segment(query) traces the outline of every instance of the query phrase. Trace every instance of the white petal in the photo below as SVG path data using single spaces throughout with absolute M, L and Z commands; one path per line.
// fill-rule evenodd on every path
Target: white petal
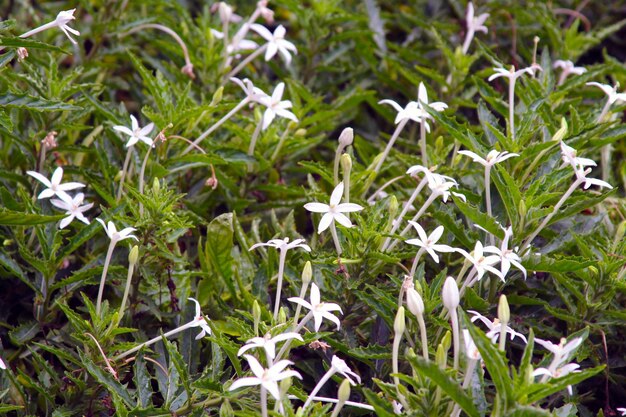
M 262 384 L 260 378 L 254 377 L 245 377 L 237 380 L 232 383 L 229 388 L 229 391 L 232 391 L 242 387 L 258 385 Z
M 26 173 L 36 179 L 43 184 L 48 187 L 51 187 L 51 183 L 46 177 L 39 173 L 34 171 L 27 171 Z
M 320 220 L 320 222 L 318 226 L 318 234 L 320 234 L 328 228 L 333 221 L 334 217 L 331 213 L 325 213 Z
M 315 203 L 308 203 L 304 205 L 304 208 L 309 211 L 317 213 L 325 213 L 329 211 L 330 210 L 329 205 L 321 203 L 313 202 Z
M 363 207 L 357 204 L 351 203 L 341 203 L 343 204 L 338 204 L 336 207 L 336 211 L 341 212 L 339 213 L 350 212 L 355 212 L 363 210 Z
M 330 205 L 332 206 L 336 206 L 340 203 L 343 196 L 344 190 L 344 186 L 343 182 L 340 182 L 334 189 L 330 197 Z
M 352 223 L 348 217 L 341 213 L 335 213 L 333 217 L 337 222 L 345 227 L 349 228 L 352 227 Z

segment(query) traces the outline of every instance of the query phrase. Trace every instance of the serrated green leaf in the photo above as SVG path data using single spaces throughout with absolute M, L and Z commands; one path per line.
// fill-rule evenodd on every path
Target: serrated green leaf
M 50 223 L 58 221 L 64 218 L 66 215 L 60 215 L 52 216 L 18 212 L 5 209 L 0 209 L 0 225 L 21 226 L 26 226 Z
M 46 111 L 75 111 L 82 110 L 81 107 L 65 103 L 60 101 L 50 100 L 25 94 L 21 95 L 10 93 L 5 93 L 4 95 L 0 95 L 0 108 L 17 108 L 27 110 L 43 112 Z

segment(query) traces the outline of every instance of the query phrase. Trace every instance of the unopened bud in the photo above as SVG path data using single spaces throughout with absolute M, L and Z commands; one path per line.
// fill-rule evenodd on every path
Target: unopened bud
M 446 351 L 443 346 L 442 344 L 439 344 L 436 351 L 435 360 L 438 366 L 442 370 L 446 368 L 447 362 L 447 358 Z
M 295 130 L 294 136 L 299 137 L 305 137 L 307 133 L 307 130 L 303 128 L 302 128 Z
M 253 319 L 255 323 L 256 323 L 260 322 L 261 318 L 261 314 L 262 314 L 260 305 L 256 299 L 255 299 L 253 303 L 252 309 Z
M 218 104 L 221 102 L 223 95 L 224 87 L 222 86 L 220 86 L 215 92 L 213 95 L 210 105 L 210 106 L 214 106 Z
M 304 286 L 309 286 L 307 285 L 311 282 L 312 276 L 312 266 L 310 261 L 307 261 L 304 266 L 303 269 L 301 277 Z
M 195 74 L 193 71 L 193 64 L 190 62 L 182 67 L 181 68 L 181 73 L 185 74 L 186 75 L 193 80 L 194 79 L 196 78 Z
M 423 316 L 424 310 L 424 304 L 422 298 L 417 291 L 413 288 L 408 288 L 406 294 L 407 304 L 408 308 L 416 317 Z
M 389 200 L 389 218 L 391 219 L 395 218 L 399 208 L 399 204 L 396 196 L 392 195 Z
M 520 219 L 525 219 L 527 213 L 527 209 L 524 200 L 520 200 L 519 204 L 518 205 L 518 210 Z
M 394 321 L 394 331 L 396 335 L 400 335 L 404 333 L 405 327 L 405 310 L 403 306 L 399 307 L 399 308 Z
M 349 400 L 349 399 L 351 392 L 351 387 L 350 383 L 348 379 L 344 379 L 340 385 L 338 392 L 338 400 L 340 403 L 344 403 Z
M 459 306 L 460 300 L 459 292 L 457 284 L 453 277 L 447 277 L 444 283 L 442 293 L 442 300 L 445 307 L 448 311 L 455 310 Z
M 133 246 L 129 254 L 128 260 L 130 265 L 134 266 L 137 262 L 139 253 L 138 246 L 134 245 L 136 246 Z
M 17 50 L 18 62 L 21 62 L 29 56 L 28 51 L 26 48 L 22 47 L 18 47 Z
M 568 125 L 566 119 L 563 117 L 561 120 L 561 127 L 557 130 L 552 138 L 553 141 L 558 141 L 556 142 L 562 141 L 567 133 L 568 129 Z
M 352 165 L 352 161 L 350 155 L 346 153 L 345 153 L 341 155 L 340 162 L 344 175 L 348 175 L 351 171 Z
M 219 183 L 218 179 L 216 177 L 212 176 L 205 181 L 205 186 L 210 187 L 214 190 L 218 187 Z
M 288 391 L 292 384 L 292 378 L 286 378 L 282 380 L 281 380 L 279 384 L 280 390 L 281 393 L 285 393 Z
M 154 195 L 155 194 L 159 194 L 160 190 L 160 183 L 158 178 L 154 178 L 152 187 Z
M 500 297 L 497 312 L 498 310 L 498 318 L 504 327 L 508 322 L 509 324 L 510 316 L 510 310 L 508 302 L 506 295 L 502 294 Z
M 450 331 L 447 331 L 444 335 L 441 341 L 441 346 L 443 347 L 446 354 L 449 350 L 451 346 L 452 342 L 452 335 Z
M 340 135 L 338 140 L 341 146 L 345 148 L 353 143 L 354 136 L 352 128 L 348 127 L 343 130 Z
M 279 311 L 278 318 L 278 324 L 282 324 L 286 323 L 287 319 L 286 313 L 284 308 L 282 306 Z

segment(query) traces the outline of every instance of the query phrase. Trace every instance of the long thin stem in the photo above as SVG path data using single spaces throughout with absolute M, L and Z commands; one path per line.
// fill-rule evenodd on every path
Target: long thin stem
M 416 222 L 424 213 L 432 203 L 440 194 L 435 192 L 433 192 L 429 197 L 424 204 L 412 219 L 413 222 Z M 400 237 L 404 237 L 411 227 L 410 223 L 400 232 Z M 390 243 L 386 249 L 388 251 L 392 249 L 396 246 L 399 241 L 396 239 Z
M 410 272 L 410 276 L 413 278 L 414 278 L 417 267 L 418 264 L 420 259 L 424 252 L 424 248 L 422 247 L 420 247 L 414 259 Z
M 277 158 L 280 152 L 281 151 L 285 141 L 290 130 L 288 126 L 284 131 L 281 136 L 277 145 L 270 159 L 270 164 L 273 164 Z
M 123 186 L 130 161 L 131 156 L 133 148 L 133 146 L 130 146 L 127 151 L 123 166 L 118 193 L 115 201 L 119 201 L 121 198 L 122 193 L 123 189 Z
M 338 237 L 335 223 L 333 218 L 333 220 L 330 227 L 331 233 L 335 247 L 337 252 L 337 256 L 340 257 L 342 253 L 342 249 L 340 245 L 340 242 Z
M 284 270 L 285 261 L 286 257 L 287 250 L 280 250 L 279 259 L 279 265 L 277 285 L 276 294 L 273 317 L 275 322 L 277 320 L 280 304 L 280 300 Z
M 390 180 L 385 183 L 374 192 L 371 196 L 367 198 L 367 202 L 372 205 L 378 195 L 386 188 L 390 185 L 405 177 L 406 176 L 402 175 L 394 178 Z M 335 185 L 338 183 L 336 181 Z
M 509 80 L 509 118 L 510 134 L 513 141 L 515 140 L 515 131 L 514 110 L 514 97 L 516 77 L 511 77 Z
M 96 305 L 96 314 L 100 315 L 103 293 L 107 274 L 109 266 L 115 246 L 118 241 L 111 239 L 107 252 L 100 282 L 99 288 Z
M 181 156 L 183 156 L 190 152 L 195 147 L 204 139 L 228 120 L 242 108 L 250 102 L 250 98 L 246 97 L 236 106 L 218 121 L 205 131 L 182 152 Z
M 309 395 L 309 396 L 302 407 L 302 410 L 306 411 L 306 409 L 310 404 L 312 402 L 313 398 L 319 391 L 328 380 L 334 375 L 335 371 L 335 370 L 332 366 L 322 377 L 318 382 L 314 388 Z
M 610 143 L 601 147 L 601 162 L 602 172 L 601 177 L 603 181 L 608 181 L 610 173 L 611 147 Z M 607 100 L 596 122 L 597 124 L 601 123 L 606 116 L 610 108 L 611 104 L 610 100 Z
M 149 346 L 161 340 L 166 339 L 174 335 L 195 325 L 195 320 L 193 320 L 168 332 L 156 337 L 133 348 L 115 357 L 114 360 L 117 361 L 134 353 L 145 347 Z
M 520 253 L 523 253 L 530 244 L 534 239 L 543 229 L 557 212 L 567 199 L 582 183 L 584 179 L 577 178 L 576 180 L 569 188 L 557 203 L 554 207 L 552 212 L 547 215 L 537 229 L 525 240 L 520 249 Z
M 225 78 L 225 81 L 233 77 L 238 74 L 241 70 L 253 60 L 260 55 L 265 52 L 269 44 L 265 44 L 257 49 L 249 55 L 234 68 Z
M 262 417 L 267 417 L 268 415 L 267 402 L 267 390 L 262 385 L 260 389 L 261 399 Z
M 486 204 L 488 216 L 493 219 L 491 200 L 490 181 L 490 174 L 491 166 L 487 165 L 484 172 L 485 192 Z M 494 245 L 494 237 L 491 233 L 487 233 L 490 241 L 490 245 Z
M 262 11 L 257 7 L 249 18 L 240 28 L 235 34 L 236 35 L 232 38 L 231 45 L 233 50 L 236 50 L 238 45 L 245 36 L 249 30 L 252 23 L 254 23 L 259 16 Z M 229 67 L 233 58 L 230 54 L 225 61 L 225 67 Z
M 374 407 L 370 406 L 371 405 L 350 401 L 345 401 L 345 405 L 372 411 L 374 411 Z M 311 398 L 314 401 L 318 401 L 322 402 L 335 403 L 335 404 L 339 402 L 339 400 L 332 398 L 316 396 Z M 287 399 L 291 399 L 295 400 L 299 398 L 294 395 L 289 395 Z
M 126 303 L 129 295 L 135 264 L 130 262 L 128 270 L 127 279 L 123 296 L 118 315 L 117 323 L 118 327 L 123 317 L 125 310 Z
M 397 126 L 390 139 L 383 153 L 374 169 L 374 173 L 378 173 L 382 165 L 385 160 L 398 137 L 407 123 L 409 119 L 405 119 L 400 122 Z
M 168 27 L 160 24 L 148 23 L 139 25 L 131 29 L 127 32 L 117 35 L 121 38 L 139 31 L 145 29 L 151 28 L 152 29 L 156 29 L 168 34 L 178 43 L 182 50 L 186 66 L 192 66 L 187 46 L 179 35 L 174 31 Z
M 454 353 L 453 366 L 455 370 L 458 370 L 459 366 L 460 351 L 459 328 L 458 317 L 457 313 L 456 308 L 450 311 L 450 316 L 453 334 L 453 349 Z
M 506 322 L 501 322 L 500 325 L 501 325 L 500 329 L 499 342 L 499 349 L 500 351 L 504 351 L 505 349 L 507 334 L 508 323 Z
M 391 230 L 388 234 L 393 234 L 398 229 L 400 225 L 402 220 L 414 202 L 421 191 L 428 182 L 425 176 L 420 182 L 410 197 L 408 201 L 404 204 L 401 212 L 395 220 Z M 392 239 L 392 237 L 388 237 L 383 244 L 381 251 L 385 251 Z
M 336 186 L 339 182 L 339 165 L 341 156 L 346 146 L 340 143 L 337 148 L 335 155 L 334 163 L 333 168 L 333 173 L 334 185 Z
M 153 147 L 149 147 L 144 158 L 140 171 L 139 182 L 139 193 L 143 195 L 145 170 L 150 153 Z M 140 201 L 139 206 L 139 210 L 140 216 L 143 216 L 144 208 L 142 203 Z
M 430 166 L 429 165 L 427 151 L 426 134 L 426 130 L 425 125 L 426 121 L 422 120 L 420 124 L 420 145 L 422 157 L 422 164 L 426 167 Z
M 255 128 L 255 130 L 251 138 L 249 147 L 248 151 L 248 155 L 251 156 L 253 155 L 257 140 L 261 131 L 263 123 L 263 116 Z
M 466 35 L 462 48 L 462 52 L 464 55 L 468 53 L 469 47 L 474 36 L 474 30 L 471 26 L 467 31 Z
M 422 315 L 418 315 L 417 317 L 418 323 L 420 330 L 421 341 L 423 353 L 423 356 L 425 360 L 429 360 L 427 337 L 427 336 L 425 323 Z

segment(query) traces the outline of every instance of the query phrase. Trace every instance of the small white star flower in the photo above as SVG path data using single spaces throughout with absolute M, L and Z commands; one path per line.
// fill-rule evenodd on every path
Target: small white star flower
M 458 153 L 472 158 L 474 162 L 477 162 L 486 167 L 491 167 L 498 163 L 500 163 L 512 157 L 519 156 L 519 154 L 515 153 L 510 153 L 506 151 L 500 152 L 493 150 L 490 151 L 484 159 L 475 153 L 467 150 L 462 150 L 458 152 Z
M 249 79 L 245 78 L 241 80 L 235 77 L 231 77 L 230 80 L 238 85 L 244 92 L 248 101 L 256 102 L 260 102 L 260 99 L 268 96 L 264 91 L 259 88 L 254 86 L 252 82 Z
M 586 167 L 591 166 L 597 166 L 596 162 L 590 159 L 586 158 L 582 158 L 577 156 L 577 150 L 567 145 L 562 141 L 560 141 L 560 144 L 563 162 L 570 165 L 575 170 Z
M 608 104 L 611 105 L 618 101 L 626 102 L 626 93 L 617 93 L 617 89 L 619 88 L 619 83 L 614 86 L 613 87 L 607 84 L 603 84 L 596 82 L 589 82 L 585 85 L 595 86 L 599 88 L 607 95 L 608 99 Z
M 422 123 L 422 120 L 427 118 L 428 114 L 420 107 L 418 102 L 414 101 L 410 101 L 403 109 L 398 103 L 394 101 L 389 99 L 379 101 L 379 104 L 389 104 L 398 112 L 394 122 L 395 124 L 399 124 L 401 122 L 411 120 L 418 123 Z M 427 123 L 425 126 L 427 131 L 431 131 Z
M 485 256 L 483 254 L 483 242 L 477 241 L 473 252 L 471 255 L 462 249 L 457 249 L 458 252 L 462 254 L 465 258 L 471 262 L 476 270 L 477 274 L 477 278 L 479 281 L 487 270 L 497 276 L 504 281 L 504 278 L 501 272 L 494 268 L 493 265 L 500 261 L 500 257 L 495 255 Z
M 70 10 L 64 11 L 59 12 L 57 16 L 54 21 L 50 22 L 25 33 L 19 36 L 22 38 L 26 38 L 43 31 L 53 27 L 58 27 L 69 39 L 73 44 L 78 44 L 70 35 L 70 33 L 80 37 L 80 32 L 68 26 L 68 23 L 75 19 L 74 15 L 75 9 Z
M 521 263 L 521 257 L 511 249 L 508 248 L 508 243 L 512 235 L 512 228 L 510 225 L 505 231 L 504 239 L 502 240 L 500 248 L 493 246 L 488 246 L 484 248 L 484 252 L 494 254 L 500 257 L 500 270 L 504 278 L 510 269 L 511 265 L 522 271 L 525 278 L 527 277 L 527 272 L 525 268 Z
M 466 36 L 462 47 L 462 51 L 465 55 L 467 53 L 472 40 L 476 32 L 488 33 L 488 28 L 484 24 L 490 14 L 486 13 L 480 14 L 479 16 L 475 16 L 474 7 L 472 2 L 468 2 L 466 16 L 466 23 L 467 27 Z
M 267 129 L 276 116 L 286 118 L 295 122 L 299 122 L 297 118 L 291 111 L 287 110 L 293 107 L 290 100 L 282 100 L 285 85 L 282 81 L 276 87 L 273 92 L 271 97 L 267 95 L 258 99 L 258 102 L 266 106 L 266 109 L 263 116 L 263 123 L 262 128 L 263 130 Z
M 536 338 L 535 341 L 538 344 L 542 346 L 549 351 L 554 355 L 553 363 L 557 363 L 556 367 L 557 367 L 567 360 L 570 354 L 578 348 L 582 343 L 584 339 L 577 337 L 568 342 L 566 338 L 561 338 L 559 344 L 555 344 L 547 340 Z
M 356 212 L 361 210 L 364 208 L 358 204 L 350 203 L 340 203 L 343 195 L 344 187 L 343 182 L 340 182 L 333 191 L 330 198 L 329 204 L 318 203 L 318 202 L 304 204 L 304 208 L 309 211 L 317 213 L 324 213 L 318 226 L 318 233 L 322 232 L 330 226 L 332 222 L 336 221 L 340 224 L 346 227 L 352 227 L 352 224 L 349 218 L 342 213 Z
M 428 186 L 431 190 L 432 193 L 442 197 L 443 202 L 446 203 L 451 194 L 456 196 L 466 202 L 466 198 L 464 195 L 450 191 L 451 187 L 457 187 L 458 185 L 456 181 L 450 177 L 434 173 L 430 173 L 432 174 L 426 176 L 428 182 Z
M 240 356 L 247 351 L 254 348 L 263 348 L 265 351 L 267 356 L 273 361 L 276 356 L 276 343 L 287 340 L 296 339 L 303 342 L 302 338 L 298 333 L 292 332 L 286 332 L 273 337 L 269 333 L 263 337 L 255 337 L 248 340 L 244 346 L 239 349 L 237 355 Z
M 568 60 L 556 60 L 553 64 L 553 68 L 559 68 L 562 70 L 558 81 L 558 86 L 564 83 L 567 77 L 571 74 L 577 75 L 581 75 L 587 71 L 585 67 L 576 67 L 572 61 Z
M 113 241 L 118 242 L 128 238 L 132 238 L 138 241 L 137 237 L 131 234 L 131 233 L 137 229 L 129 227 L 123 229 L 118 232 L 116 227 L 112 221 L 110 221 L 106 224 L 102 219 L 97 218 L 96 220 L 101 223 L 108 237 Z
M 621 416 L 626 416 L 626 408 L 616 408 L 617 411 L 621 413 Z
M 258 24 L 253 24 L 249 27 L 256 32 L 268 42 L 265 54 L 265 60 L 268 61 L 274 57 L 278 53 L 281 55 L 287 65 L 289 65 L 291 61 L 291 56 L 290 51 L 297 55 L 297 50 L 294 44 L 289 41 L 285 40 L 286 29 L 281 24 L 276 28 L 273 33 L 263 26 Z
M 496 72 L 488 78 L 488 81 L 492 81 L 497 78 L 502 77 L 508 78 L 510 81 L 514 81 L 525 73 L 532 75 L 534 72 L 532 68 L 528 67 L 515 71 L 515 67 L 510 67 L 512 68 L 508 70 L 504 68 L 492 68 Z
M 62 229 L 69 225 L 75 218 L 86 224 L 90 224 L 89 220 L 83 215 L 83 213 L 93 207 L 93 203 L 83 205 L 84 197 L 84 193 L 79 193 L 68 201 L 64 200 L 54 199 L 50 200 L 51 204 L 58 208 L 66 211 L 67 217 L 61 220 L 59 227 Z
M 334 372 L 332 373 L 339 373 L 345 377 L 349 381 L 352 386 L 357 384 L 349 377 L 352 376 L 358 381 L 359 385 L 361 382 L 360 376 L 353 372 L 346 363 L 346 362 L 335 355 L 333 355 L 331 362 L 331 368 Z
M 286 378 L 295 377 L 302 379 L 301 375 L 297 372 L 292 370 L 285 370 L 286 366 L 293 365 L 293 362 L 286 360 L 281 360 L 277 362 L 268 369 L 262 367 L 257 359 L 250 355 L 244 355 L 249 365 L 251 370 L 255 376 L 241 378 L 233 382 L 229 388 L 229 392 L 242 387 L 260 385 L 268 391 L 276 400 L 280 400 L 280 391 L 277 382 Z
M 430 133 L 430 127 L 426 121 L 428 119 L 433 119 L 433 117 L 425 110 L 424 106 L 428 106 L 437 112 L 441 112 L 448 108 L 447 104 L 443 102 L 435 102 L 429 103 L 427 91 L 425 85 L 421 81 L 418 88 L 418 107 L 423 110 L 424 114 L 424 122 L 426 130 Z
M 154 128 L 154 123 L 150 123 L 141 129 L 136 118 L 132 115 L 130 116 L 131 122 L 131 128 L 124 126 L 114 126 L 113 129 L 129 136 L 129 139 L 125 146 L 125 147 L 129 147 L 134 145 L 140 140 L 150 146 L 153 146 L 153 141 L 150 137 L 146 136 L 151 133 Z
M 404 242 L 409 244 L 419 246 L 428 252 L 436 263 L 439 263 L 439 258 L 436 252 L 449 253 L 454 252 L 455 249 L 447 245 L 437 244 L 444 231 L 444 226 L 438 226 L 428 237 L 422 227 L 416 222 L 409 220 L 409 222 L 417 231 L 419 238 L 409 239 Z
M 189 297 L 188 299 L 195 303 L 195 313 L 194 318 L 191 323 L 190 327 L 201 327 L 201 332 L 196 336 L 195 340 L 198 340 L 202 338 L 206 335 L 211 335 L 211 329 L 208 325 L 203 314 L 202 315 L 200 304 L 196 299 Z
M 38 199 L 42 199 L 49 198 L 55 195 L 64 200 L 65 201 L 71 201 L 71 197 L 65 192 L 86 186 L 84 184 L 76 182 L 69 182 L 61 185 L 63 174 L 63 168 L 59 167 L 54 172 L 50 180 L 39 173 L 34 171 L 27 171 L 27 174 L 36 179 L 48 188 L 44 190 L 38 195 Z
M 315 331 L 318 332 L 324 318 L 335 323 L 338 330 L 340 327 L 340 322 L 338 318 L 330 312 L 338 311 L 343 315 L 341 308 L 338 304 L 321 302 L 320 299 L 320 293 L 319 289 L 315 283 L 312 282 L 310 292 L 310 303 L 299 297 L 292 297 L 288 299 L 290 301 L 300 305 L 310 310 L 313 314 L 315 325 Z
M 471 322 L 473 323 L 478 320 L 485 324 L 489 330 L 485 335 L 494 343 L 498 340 L 501 333 L 502 323 L 496 318 L 492 321 L 487 318 L 476 311 L 472 310 L 467 311 L 472 314 Z M 516 337 L 518 337 L 524 341 L 524 343 L 528 343 L 526 337 L 522 334 L 515 331 L 509 326 L 507 325 L 505 329 L 507 334 L 510 334 L 510 339 L 512 340 Z
M 256 243 L 250 247 L 250 251 L 262 246 L 266 246 L 273 247 L 281 251 L 286 251 L 295 248 L 301 248 L 308 252 L 311 252 L 311 248 L 306 244 L 304 239 L 296 239 L 290 243 L 290 239 L 287 237 L 283 239 L 272 239 L 265 243 Z

